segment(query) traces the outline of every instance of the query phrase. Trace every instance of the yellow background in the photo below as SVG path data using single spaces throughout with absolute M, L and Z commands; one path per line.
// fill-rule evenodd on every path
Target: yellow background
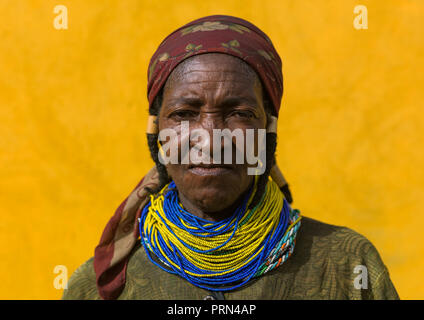
M 58 299 L 63 293 L 53 287 L 55 265 L 65 265 L 70 274 L 92 255 L 105 225 L 117 207 L 151 166 L 145 135 L 147 109 L 146 82 L 149 59 L 163 38 L 178 27 L 193 19 L 210 14 L 227 14 L 239 16 L 253 22 L 270 36 L 282 58 L 285 89 L 279 121 L 278 161 L 291 186 L 297 208 L 305 215 L 333 224 L 348 226 L 369 238 L 380 252 L 401 298 L 424 299 L 424 246 L 423 242 L 424 202 L 423 111 L 424 1 L 420 0 L 301 0 L 210 1 L 84 0 L 2 0 L 0 4 L 0 245 L 0 299 Z M 369 30 L 355 30 L 353 7 L 362 3 L 368 7 Z M 68 7 L 68 30 L 55 30 L 53 7 L 62 3 Z

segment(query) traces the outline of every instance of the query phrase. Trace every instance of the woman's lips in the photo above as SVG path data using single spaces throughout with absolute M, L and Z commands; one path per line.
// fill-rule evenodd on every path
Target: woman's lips
M 217 176 L 224 175 L 229 173 L 234 169 L 230 166 L 225 166 L 209 165 L 211 166 L 203 165 L 190 165 L 188 169 L 192 174 L 203 176 Z

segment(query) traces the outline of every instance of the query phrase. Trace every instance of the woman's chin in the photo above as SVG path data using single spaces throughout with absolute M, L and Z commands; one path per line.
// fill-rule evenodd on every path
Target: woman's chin
M 180 194 L 182 193 L 184 202 L 190 207 L 193 207 L 200 211 L 204 212 L 213 213 L 223 211 L 233 206 L 239 200 L 241 195 L 248 189 L 251 182 L 250 177 L 246 176 L 243 171 L 244 168 L 237 167 L 233 169 L 207 168 L 208 169 L 200 168 L 186 169 L 182 175 L 181 172 L 170 172 Z
M 227 192 L 223 192 L 223 190 L 212 190 L 208 189 L 205 193 L 200 192 L 203 196 L 196 198 L 197 202 L 204 212 L 216 212 L 221 211 L 232 205 L 236 200 L 236 199 Z
M 223 185 L 218 184 L 216 185 L 206 185 L 202 187 L 200 186 L 197 187 L 190 192 L 186 198 L 190 203 L 195 205 L 199 209 L 205 213 L 215 213 L 225 211 L 231 207 L 235 206 L 241 198 L 244 191 L 227 182 Z M 238 186 L 240 188 L 240 182 Z

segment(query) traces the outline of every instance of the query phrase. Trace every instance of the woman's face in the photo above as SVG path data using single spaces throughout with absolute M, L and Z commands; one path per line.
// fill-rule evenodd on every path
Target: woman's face
M 159 116 L 159 131 L 168 128 L 181 132 L 181 121 L 189 121 L 190 132 L 195 129 L 203 129 L 207 131 L 212 139 L 213 135 L 213 129 L 228 129 L 232 131 L 236 129 L 241 129 L 245 135 L 246 129 L 264 129 L 266 125 L 266 115 L 263 104 L 262 87 L 256 73 L 241 60 L 228 55 L 215 53 L 194 56 L 181 63 L 172 73 L 168 79 L 164 88 L 162 105 Z M 220 212 L 232 206 L 243 196 L 253 182 L 254 176 L 248 175 L 246 157 L 243 164 L 236 164 L 235 157 L 235 145 L 234 140 L 232 145 L 233 151 L 232 163 L 219 165 L 209 164 L 166 164 L 167 172 L 176 184 L 182 204 L 191 212 L 198 210 L 208 213 Z M 181 152 L 181 143 L 178 150 Z M 190 147 L 194 146 L 191 141 Z M 221 154 L 224 154 L 223 148 Z

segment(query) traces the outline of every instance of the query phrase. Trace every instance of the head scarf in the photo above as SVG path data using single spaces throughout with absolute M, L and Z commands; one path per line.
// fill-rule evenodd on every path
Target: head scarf
M 191 22 L 178 29 L 165 38 L 151 58 L 148 71 L 148 99 L 151 107 L 155 98 L 171 73 L 180 62 L 192 56 L 207 53 L 224 53 L 241 59 L 254 69 L 260 78 L 271 100 L 277 116 L 279 110 L 283 92 L 282 62 L 271 41 L 266 34 L 248 21 L 235 17 L 219 15 L 215 15 L 202 18 Z
M 277 116 L 279 111 L 283 90 L 282 66 L 281 60 L 271 41 L 262 31 L 252 24 L 242 19 L 229 16 L 216 15 L 199 19 L 189 23 L 170 34 L 160 45 L 151 60 L 148 70 L 148 98 L 150 107 L 172 71 L 180 62 L 194 55 L 214 52 L 227 54 L 240 58 L 255 70 L 260 78 L 271 100 Z M 125 286 L 126 269 L 131 252 L 136 245 L 139 237 L 138 223 L 143 207 L 149 202 L 149 194 L 145 187 L 156 188 L 159 183 L 158 174 L 154 166 L 118 208 L 106 226 L 94 254 L 94 267 L 98 292 L 103 299 L 116 299 L 121 293 Z

